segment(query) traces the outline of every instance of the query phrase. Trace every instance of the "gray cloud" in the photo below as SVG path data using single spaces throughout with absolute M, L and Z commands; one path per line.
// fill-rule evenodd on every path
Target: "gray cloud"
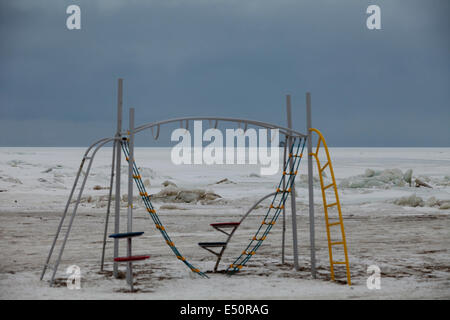
M 235 116 L 284 123 L 284 95 L 289 92 L 293 95 L 295 123 L 297 129 L 304 130 L 304 92 L 312 91 L 314 124 L 328 135 L 331 146 L 448 146 L 450 133 L 448 123 L 450 119 L 450 46 L 448 10 L 450 6 L 447 1 L 375 1 L 382 9 L 382 31 L 370 31 L 365 28 L 365 8 L 374 1 L 205 1 L 38 1 L 16 1 L 2 2 L 0 10 L 0 33 L 2 49 L 0 53 L 0 145 L 84 145 L 114 131 L 116 83 L 118 77 L 125 78 L 125 105 L 135 107 L 139 123 L 185 115 L 210 115 Z M 65 27 L 65 7 L 76 2 L 82 8 L 82 31 L 68 31 Z M 50 132 L 38 136 L 29 133 L 42 130 Z

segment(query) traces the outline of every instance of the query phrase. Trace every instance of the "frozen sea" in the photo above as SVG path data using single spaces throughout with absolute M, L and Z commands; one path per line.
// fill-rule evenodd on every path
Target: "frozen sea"
M 211 279 L 199 279 L 175 258 L 150 220 L 140 199 L 136 199 L 134 226 L 146 234 L 134 242 L 135 253 L 150 253 L 151 259 L 135 265 L 137 293 L 130 293 L 124 280 L 112 278 L 109 272 L 99 272 L 99 267 L 110 174 L 111 147 L 100 150 L 94 162 L 59 271 L 59 286 L 49 289 L 47 281 L 39 281 L 39 276 L 81 160 L 86 148 L 0 148 L 0 251 L 4 258 L 0 260 L 0 299 L 64 298 L 68 299 L 115 298 L 128 299 L 304 299 L 327 298 L 335 299 L 450 298 L 450 148 L 330 148 L 343 212 L 353 284 L 350 288 L 343 281 L 331 282 L 329 278 L 329 264 L 321 194 L 316 175 L 314 194 L 316 225 L 318 279 L 312 279 L 309 272 L 308 198 L 306 158 L 301 164 L 296 182 L 300 270 L 294 270 L 292 263 L 292 234 L 289 205 L 287 211 L 286 264 L 281 264 L 281 223 L 277 223 L 259 251 L 239 274 L 231 277 L 221 274 L 208 273 Z M 238 220 L 253 203 L 263 196 L 274 191 L 280 179 L 280 172 L 272 176 L 261 175 L 259 165 L 175 165 L 170 161 L 170 148 L 137 148 L 135 157 L 148 193 L 162 195 L 153 202 L 171 238 L 192 264 L 207 272 L 214 267 L 214 257 L 196 244 L 202 241 L 221 241 L 222 235 L 210 227 L 210 223 Z M 265 213 L 263 205 L 245 220 L 227 249 L 221 269 L 225 268 L 246 246 Z M 165 196 L 163 182 L 174 183 L 179 190 L 217 195 L 212 198 L 186 201 Z M 74 264 L 79 265 L 83 273 L 81 290 L 68 290 L 64 283 L 66 267 Z M 368 265 L 378 265 L 381 270 L 381 290 L 369 290 L 366 285 Z M 127 191 L 127 165 L 122 161 L 122 197 Z M 111 270 L 112 244 L 107 242 L 107 270 Z M 126 202 L 122 201 L 122 222 L 126 221 Z M 432 187 L 415 187 L 416 178 Z M 345 280 L 343 274 L 338 272 L 338 278 Z

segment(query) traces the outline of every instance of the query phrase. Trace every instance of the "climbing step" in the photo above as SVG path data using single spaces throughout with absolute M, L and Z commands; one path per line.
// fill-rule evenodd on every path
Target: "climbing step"
M 198 243 L 199 246 L 204 247 L 222 247 L 227 245 L 227 243 L 225 242 L 202 242 Z
M 328 226 L 332 226 L 341 225 L 341 222 L 332 222 L 334 223 L 329 223 Z
M 126 233 L 118 233 L 109 235 L 110 238 L 130 238 L 140 236 L 144 234 L 144 232 L 130 232 Z
M 137 256 L 120 257 L 114 258 L 114 261 L 119 262 L 123 262 L 136 261 L 145 260 L 151 257 L 148 255 L 139 255 Z
M 211 226 L 217 228 L 215 227 L 226 228 L 235 228 L 233 227 L 239 226 L 240 222 L 224 222 L 222 223 L 214 223 L 210 224 Z

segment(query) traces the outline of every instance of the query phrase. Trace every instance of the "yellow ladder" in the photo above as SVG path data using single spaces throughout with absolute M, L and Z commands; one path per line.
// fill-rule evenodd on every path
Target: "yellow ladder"
M 345 263 L 346 269 L 347 281 L 348 285 L 351 285 L 350 269 L 349 267 L 347 247 L 343 221 L 341 208 L 332 163 L 326 142 L 321 132 L 315 128 L 311 128 L 310 131 L 315 132 L 318 136 L 318 140 L 315 152 L 310 154 L 316 159 L 318 171 L 320 179 L 321 190 L 322 194 L 324 211 L 328 244 L 331 278 L 333 281 L 335 280 L 334 265 L 344 265 Z M 334 261 L 333 256 L 332 247 L 339 245 L 343 245 L 344 251 L 345 261 Z M 330 228 L 334 226 L 340 226 L 342 241 L 338 241 L 332 242 Z M 338 222 L 329 223 L 329 218 L 328 209 L 334 206 L 337 207 L 339 218 Z M 334 189 L 335 202 L 328 204 L 325 191 L 330 188 Z M 322 167 L 319 158 L 319 149 L 322 144 L 326 154 L 327 161 Z M 328 167 L 332 181 L 329 185 L 324 185 L 323 173 Z

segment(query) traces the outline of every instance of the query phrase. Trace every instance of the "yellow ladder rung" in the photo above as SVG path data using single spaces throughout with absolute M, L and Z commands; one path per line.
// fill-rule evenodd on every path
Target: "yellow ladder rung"
M 325 206 L 327 207 L 331 207 L 337 205 L 337 202 L 333 203 Z
M 186 260 L 186 258 L 182 256 L 177 256 L 178 259 L 184 261 Z
M 133 175 L 133 178 L 136 179 L 141 179 L 141 176 L 139 175 Z
M 238 268 L 240 270 L 242 267 L 242 265 L 236 265 L 232 264 L 231 263 L 230 268 Z
M 297 157 L 301 158 L 302 156 L 302 154 L 294 154 L 290 153 L 289 156 L 290 157 L 288 158 Z
M 279 206 L 275 206 L 272 204 L 271 203 L 270 208 L 277 209 L 284 209 L 284 205 Z
M 333 183 L 332 183 L 328 185 L 323 188 L 325 190 L 329 188 L 335 184 Z
M 260 238 L 259 239 L 254 236 L 252 239 L 252 240 L 259 241 L 264 241 L 266 238 L 266 236 L 264 236 Z
M 329 165 L 329 161 L 321 168 L 320 169 L 321 172 L 325 170 L 325 168 Z
M 166 240 L 166 243 L 170 246 L 174 246 L 174 243 L 172 241 Z
M 289 192 L 287 193 L 291 192 L 291 188 L 286 189 L 284 190 L 279 188 L 278 187 L 276 192 L 278 193 L 281 192 Z
M 328 226 L 332 226 L 339 225 L 342 223 L 340 222 L 336 222 L 328 224 Z
M 156 213 L 155 209 L 146 208 L 148 209 L 146 210 L 150 213 Z
M 343 246 L 344 242 L 342 241 L 338 242 L 330 242 L 330 245 L 337 245 L 342 244 Z

